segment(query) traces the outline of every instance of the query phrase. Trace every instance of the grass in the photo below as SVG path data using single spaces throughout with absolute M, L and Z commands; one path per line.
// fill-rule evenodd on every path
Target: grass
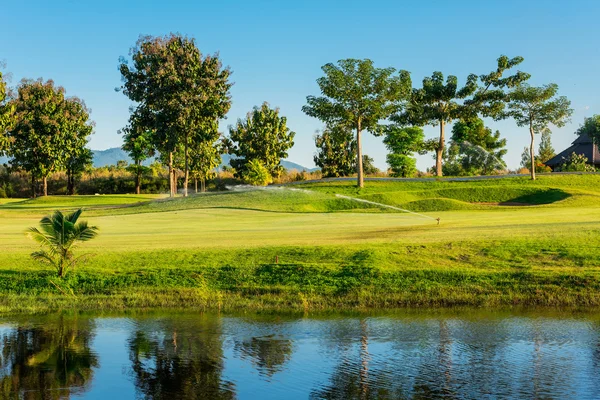
M 563 306 L 600 305 L 600 176 L 596 175 L 545 176 L 534 182 L 519 178 L 465 182 L 367 182 L 367 188 L 359 191 L 348 182 L 309 183 L 285 189 L 245 192 L 214 193 L 166 201 L 145 195 L 53 197 L 0 204 L 0 312 L 40 312 L 69 308 L 86 310 L 161 307 L 191 307 L 235 310 L 260 309 L 357 309 L 407 306 L 506 305 L 536 305 Z M 28 256 L 37 246 L 22 233 L 54 208 L 67 209 L 84 206 L 84 219 L 101 228 L 100 236 L 79 251 L 90 254 L 89 260 L 62 282 Z M 440 225 L 427 218 L 336 197 L 337 193 L 391 205 L 402 206 L 442 220 Z

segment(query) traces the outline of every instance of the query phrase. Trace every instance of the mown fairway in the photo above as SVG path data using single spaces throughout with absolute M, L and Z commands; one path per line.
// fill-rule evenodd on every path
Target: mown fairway
M 374 294 L 372 287 L 386 288 L 385 295 L 352 305 L 450 304 L 479 303 L 600 304 L 600 217 L 600 175 L 571 175 L 543 177 L 534 183 L 522 178 L 468 182 L 368 182 L 365 190 L 359 192 L 347 182 L 310 184 L 245 192 L 212 193 L 171 200 L 147 196 L 54 197 L 0 203 L 0 256 L 1 292 L 17 296 L 58 294 L 45 269 L 27 256 L 38 247 L 23 234 L 28 226 L 36 226 L 40 218 L 57 208 L 66 210 L 81 206 L 87 208 L 83 218 L 100 227 L 100 236 L 79 251 L 92 255 L 64 284 L 76 296 L 91 294 L 111 297 L 124 291 L 195 290 L 216 291 L 242 297 L 271 296 L 278 305 L 296 307 L 300 293 L 306 308 L 306 296 L 345 295 L 363 290 Z M 441 220 L 441 225 L 431 219 L 336 197 L 337 193 L 410 209 Z M 351 281 L 331 276 L 350 267 Z M 155 304 L 147 300 L 130 303 L 135 307 Z M 14 300 L 3 300 L 6 309 L 15 309 Z

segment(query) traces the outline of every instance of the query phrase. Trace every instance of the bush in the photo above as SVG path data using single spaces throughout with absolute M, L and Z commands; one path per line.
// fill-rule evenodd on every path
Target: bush
M 572 153 L 568 158 L 564 159 L 563 163 L 560 165 L 558 170 L 564 172 L 592 172 L 596 171 L 595 167 L 589 164 L 588 163 L 588 158 L 581 154 Z
M 258 160 L 252 160 L 246 164 L 246 170 L 243 175 L 243 179 L 245 183 L 256 186 L 265 186 L 273 182 L 272 177 L 265 166 Z

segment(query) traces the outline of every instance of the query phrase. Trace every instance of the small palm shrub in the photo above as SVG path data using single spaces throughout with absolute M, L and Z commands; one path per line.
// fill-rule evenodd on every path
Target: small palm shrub
M 51 216 L 44 217 L 40 222 L 40 229 L 33 227 L 29 228 L 28 235 L 35 240 L 41 245 L 42 249 L 31 254 L 32 258 L 43 263 L 53 266 L 56 270 L 59 277 L 63 277 L 81 259 L 74 257 L 73 250 L 79 243 L 88 241 L 96 237 L 98 232 L 98 228 L 94 226 L 88 226 L 86 221 L 77 222 L 83 210 L 79 209 L 71 214 L 65 215 L 59 211 L 54 212 Z
M 264 165 L 260 161 L 255 159 L 247 163 L 246 168 L 247 168 L 243 175 L 243 179 L 245 183 L 256 186 L 265 186 L 273 182 L 272 176 Z

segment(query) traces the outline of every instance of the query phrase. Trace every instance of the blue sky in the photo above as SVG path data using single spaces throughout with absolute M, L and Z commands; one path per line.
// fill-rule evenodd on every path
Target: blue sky
M 420 85 L 422 78 L 437 70 L 457 76 L 462 83 L 469 73 L 482 74 L 492 70 L 499 55 L 521 55 L 526 59 L 520 68 L 532 74 L 531 84 L 558 83 L 561 93 L 569 98 L 575 111 L 571 124 L 561 129 L 552 129 L 555 150 L 563 150 L 574 138 L 573 132 L 585 117 L 600 112 L 600 48 L 596 39 L 600 37 L 600 2 L 596 1 L 376 1 L 180 1 L 75 0 L 35 1 L 22 0 L 4 3 L 0 9 L 0 59 L 6 63 L 5 71 L 11 73 L 13 86 L 23 77 L 51 79 L 66 88 L 68 94 L 83 98 L 91 109 L 97 128 L 90 147 L 98 149 L 120 146 L 121 139 L 117 132 L 127 122 L 129 101 L 114 89 L 121 84 L 117 68 L 119 56 L 126 56 L 140 34 L 162 35 L 173 31 L 194 36 L 202 53 L 219 52 L 223 62 L 233 70 L 232 108 L 222 126 L 223 131 L 253 107 L 265 101 L 279 108 L 296 134 L 296 143 L 288 158 L 305 166 L 313 166 L 314 132 L 322 127 L 320 122 L 303 114 L 301 108 L 308 94 L 319 94 L 316 82 L 323 64 L 345 58 L 370 58 L 380 67 L 392 67 L 411 71 L 414 85 Z M 508 139 L 508 166 L 517 168 L 523 147 L 528 144 L 528 131 L 507 120 L 487 124 Z M 364 152 L 374 157 L 379 167 L 385 167 L 385 150 L 380 138 L 365 135 Z M 431 155 L 419 157 L 419 168 L 433 165 Z M 432 137 L 437 134 L 436 128 L 428 127 L 425 132 Z

